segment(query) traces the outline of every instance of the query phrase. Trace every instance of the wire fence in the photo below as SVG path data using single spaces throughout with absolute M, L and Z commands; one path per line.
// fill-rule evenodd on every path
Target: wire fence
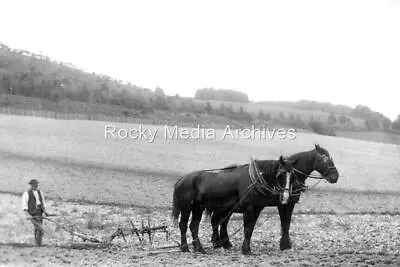
M 150 119 L 144 119 L 131 117 L 113 116 L 105 115 L 101 114 L 87 113 L 61 112 L 49 111 L 50 110 L 26 109 L 6 107 L 0 107 L 0 113 L 3 114 L 10 115 L 31 116 L 51 118 L 57 119 L 74 120 L 91 120 L 108 121 L 128 123 L 140 123 L 145 120 L 149 122 L 153 120 Z
M 1 106 L 0 109 L 0 114 L 10 115 L 27 116 L 31 116 L 48 118 L 68 120 L 85 120 L 102 121 L 124 123 L 140 124 L 155 125 L 178 125 L 182 127 L 196 127 L 199 125 L 210 126 L 208 127 L 218 128 L 218 126 L 223 127 L 218 124 L 212 122 L 202 121 L 194 119 L 190 119 L 185 120 L 169 118 L 170 119 L 148 118 L 142 118 L 126 116 L 113 116 L 90 112 L 85 113 L 69 112 L 63 112 L 53 111 L 41 109 L 29 109 Z M 237 125 L 233 125 L 233 128 L 237 127 Z

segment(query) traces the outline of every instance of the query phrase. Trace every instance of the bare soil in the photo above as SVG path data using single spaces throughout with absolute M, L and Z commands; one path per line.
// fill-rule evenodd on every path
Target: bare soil
M 129 227 L 130 219 L 138 227 L 150 217 L 151 225 L 167 225 L 172 234 L 168 242 L 163 233 L 157 233 L 152 246 L 147 240 L 141 245 L 136 237 L 128 235 L 126 244 L 122 238 L 115 239 L 110 247 L 102 248 L 76 238 L 71 240 L 71 235 L 50 222 L 45 222 L 44 246 L 39 248 L 33 246 L 32 226 L 19 210 L 19 197 L 8 194 L 1 194 L 2 202 L 0 214 L 0 235 L 2 239 L 0 246 L 0 263 L 9 266 L 33 265 L 31 266 L 62 265 L 102 266 L 107 265 L 175 266 L 225 265 L 234 266 L 250 265 L 259 266 L 350 266 L 387 265 L 398 266 L 400 262 L 400 215 L 388 214 L 384 215 L 372 214 L 329 214 L 298 212 L 294 215 L 291 228 L 291 236 L 294 246 L 291 250 L 282 252 L 278 249 L 280 236 L 279 217 L 274 209 L 266 209 L 261 215 L 252 238 L 253 256 L 242 256 L 240 250 L 243 238 L 242 231 L 230 238 L 235 247 L 229 250 L 211 248 L 210 239 L 211 230 L 209 218 L 203 217 L 200 232 L 200 237 L 207 252 L 206 256 L 195 253 L 182 253 L 176 248 L 158 250 L 157 247 L 176 244 L 172 240 L 179 240 L 179 231 L 171 224 L 169 210 L 150 207 L 145 208 L 108 205 L 81 204 L 50 200 L 48 204 L 50 211 L 59 215 L 56 220 L 64 225 L 70 222 L 76 223 L 76 229 L 104 241 L 119 227 Z M 229 233 L 242 226 L 241 215 L 236 215 L 229 225 Z M 191 241 L 189 230 L 187 241 Z

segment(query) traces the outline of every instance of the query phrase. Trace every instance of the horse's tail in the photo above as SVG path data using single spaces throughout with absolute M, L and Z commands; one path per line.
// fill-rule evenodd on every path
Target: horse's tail
M 181 210 L 179 206 L 179 198 L 177 197 L 176 190 L 176 183 L 175 186 L 173 194 L 173 201 L 171 217 L 172 217 L 175 228 L 176 227 L 178 226 L 178 219 L 181 212 Z

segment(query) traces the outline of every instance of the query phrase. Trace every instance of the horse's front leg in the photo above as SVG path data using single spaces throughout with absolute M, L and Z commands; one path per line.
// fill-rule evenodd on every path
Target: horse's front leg
M 190 224 L 190 228 L 192 235 L 193 242 L 192 243 L 194 247 L 194 251 L 199 252 L 204 254 L 206 253 L 202 246 L 198 236 L 199 225 L 202 217 L 203 209 L 196 205 L 193 209 L 192 212 L 192 219 Z
M 291 249 L 292 247 L 291 241 L 289 235 L 289 231 L 291 220 L 292 215 L 295 204 L 294 202 L 290 202 L 290 203 L 278 206 L 279 216 L 280 214 L 281 226 L 281 232 L 280 249 L 282 250 Z
M 255 224 L 259 216 L 261 210 L 252 206 L 248 206 L 245 210 L 243 214 L 244 228 L 244 239 L 242 247 L 242 254 L 247 255 L 251 254 L 250 243 Z

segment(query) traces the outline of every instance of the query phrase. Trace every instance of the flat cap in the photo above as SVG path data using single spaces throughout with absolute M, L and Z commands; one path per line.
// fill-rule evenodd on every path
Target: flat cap
M 39 183 L 37 179 L 34 179 L 30 180 L 29 184 L 38 184 Z

